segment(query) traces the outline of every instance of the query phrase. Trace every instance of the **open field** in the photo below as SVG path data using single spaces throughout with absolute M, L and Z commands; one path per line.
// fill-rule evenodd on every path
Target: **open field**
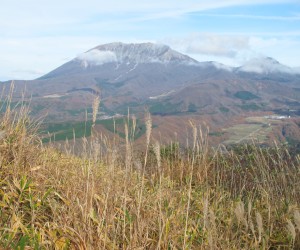
M 283 123 L 282 119 L 267 118 L 264 116 L 258 116 L 254 117 L 247 117 L 243 123 L 232 126 L 222 130 L 229 134 L 229 138 L 223 142 L 226 144 L 231 144 L 248 143 L 252 143 L 252 142 L 260 144 L 266 142 L 268 135 L 272 132 L 273 128 Z
M 230 134 L 230 138 L 223 143 L 228 144 L 250 143 L 253 141 L 260 143 L 264 142 L 268 133 L 272 131 L 270 127 L 266 127 L 262 124 L 239 124 L 224 130 Z

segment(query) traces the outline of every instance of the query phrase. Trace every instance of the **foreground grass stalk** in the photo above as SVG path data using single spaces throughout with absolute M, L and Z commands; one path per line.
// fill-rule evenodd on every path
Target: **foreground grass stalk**
M 197 129 L 195 125 L 191 122 L 190 124 L 191 124 L 193 131 L 193 142 L 192 157 L 191 161 L 189 178 L 188 191 L 188 198 L 186 211 L 186 215 L 184 232 L 184 236 L 183 249 L 186 249 L 187 233 L 188 224 L 189 214 L 190 205 L 192 189 L 192 183 L 194 166 L 196 155 L 197 136 Z
M 156 157 L 157 165 L 157 173 L 159 177 L 159 199 L 158 205 L 159 207 L 159 238 L 158 242 L 157 249 L 161 249 L 161 243 L 163 232 L 163 224 L 162 205 L 162 178 L 161 159 L 161 154 L 160 145 L 158 141 L 157 141 L 154 148 L 154 152 Z
M 138 200 L 137 219 L 138 224 L 140 221 L 140 214 L 142 202 L 144 188 L 145 182 L 145 177 L 146 167 L 147 163 L 149 146 L 150 142 L 150 138 L 152 129 L 152 120 L 150 114 L 151 113 L 146 113 L 145 117 L 146 131 L 146 147 L 144 161 L 142 172 L 141 181 L 141 186 L 139 195 Z

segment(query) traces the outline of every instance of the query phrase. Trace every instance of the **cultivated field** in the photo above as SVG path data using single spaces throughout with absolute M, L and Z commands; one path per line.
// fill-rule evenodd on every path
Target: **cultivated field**
M 250 117 L 246 118 L 244 123 L 238 124 L 228 128 L 224 129 L 223 131 L 229 133 L 229 138 L 223 142 L 228 145 L 232 144 L 249 143 L 254 143 L 261 144 L 267 141 L 268 135 L 272 132 L 273 128 L 281 124 L 282 124 L 282 120 L 278 119 L 271 118 L 267 118 L 264 116 L 260 116 L 256 117 Z

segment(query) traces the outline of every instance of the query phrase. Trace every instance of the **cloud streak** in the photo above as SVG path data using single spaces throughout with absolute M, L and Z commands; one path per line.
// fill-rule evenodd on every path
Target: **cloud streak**
M 117 13 L 121 13 L 125 19 L 131 19 L 134 13 L 139 20 L 151 20 L 156 19 L 178 17 L 189 13 L 200 12 L 217 9 L 239 6 L 245 6 L 269 4 L 290 3 L 297 3 L 297 0 L 210 0 L 202 1 L 197 3 L 193 0 L 166 0 L 162 1 L 158 0 L 154 0 L 150 2 L 147 0 L 142 0 L 132 3 L 132 0 L 123 0 L 109 1 L 99 0 L 73 1 L 69 0 L 61 1 L 56 0 L 48 1 L 29 0 L 23 1 L 15 0 L 11 0 L 1 5 L 0 14 L 1 18 L 0 27 L 5 29 L 5 24 L 7 28 L 18 28 L 18 24 L 22 27 L 36 27 L 57 25 L 62 24 L 69 25 L 83 23 L 98 15 L 111 15 Z M 240 17 L 252 18 L 251 16 L 241 15 Z M 299 17 L 292 17 L 298 20 Z M 40 18 L 42 14 L 44 18 Z M 284 19 L 286 17 L 280 17 Z M 21 18 L 22 22 L 19 21 Z
M 200 14 L 200 16 L 205 17 L 209 17 L 228 18 L 246 19 L 263 20 L 267 20 L 286 21 L 300 21 L 300 15 L 288 16 L 280 16 L 264 15 L 266 16 L 259 15 L 255 15 L 237 14 Z
M 91 50 L 85 53 L 80 54 L 77 58 L 78 60 L 82 61 L 83 64 L 86 68 L 89 64 L 94 65 L 101 65 L 106 63 L 115 62 L 117 61 L 117 58 L 115 53 L 111 51 L 101 51 L 94 49 L 95 50 Z
M 270 36 L 266 37 L 257 35 L 254 36 L 250 35 L 235 34 L 231 33 L 230 35 L 226 34 L 210 33 L 212 34 L 202 33 L 194 33 L 190 35 L 182 37 L 171 37 L 163 39 L 161 42 L 168 44 L 177 51 L 188 54 L 199 61 L 217 61 L 232 66 L 239 66 L 253 58 L 261 58 L 269 56 L 275 58 L 283 63 L 292 67 L 298 67 L 299 63 L 298 59 L 300 55 L 300 41 L 296 38 L 285 36 Z
M 259 58 L 254 58 L 246 62 L 243 66 L 239 68 L 239 71 L 255 73 L 262 74 L 277 73 L 298 74 L 300 73 L 300 71 L 298 68 L 294 68 L 288 67 L 279 63 L 279 62 L 271 58 L 261 57 L 257 57 Z
M 213 55 L 214 56 L 230 57 L 231 58 L 236 56 L 239 51 L 244 50 L 249 50 L 249 37 L 243 36 L 235 36 L 215 34 L 194 34 L 185 38 L 177 39 L 169 39 L 171 40 L 166 39 L 166 42 L 168 42 L 173 46 L 178 48 L 186 53 L 191 54 Z

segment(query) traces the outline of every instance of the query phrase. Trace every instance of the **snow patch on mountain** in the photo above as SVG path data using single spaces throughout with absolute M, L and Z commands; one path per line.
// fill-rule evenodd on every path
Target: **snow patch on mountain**
M 115 54 L 117 59 L 117 63 L 126 63 L 124 64 L 133 63 L 137 64 L 146 63 L 178 63 L 193 64 L 197 64 L 197 61 L 189 57 L 171 49 L 169 46 L 165 45 L 151 43 L 129 44 L 121 43 L 112 43 L 101 45 L 92 50 L 97 50 L 101 52 L 111 52 Z

